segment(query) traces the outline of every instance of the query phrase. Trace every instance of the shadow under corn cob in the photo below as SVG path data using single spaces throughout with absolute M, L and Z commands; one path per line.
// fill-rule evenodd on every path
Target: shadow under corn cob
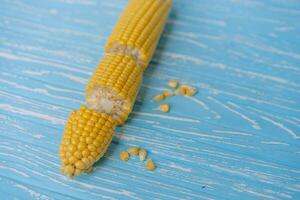
M 143 72 L 148 65 L 156 47 L 171 7 L 171 0 L 129 0 L 129 3 L 120 17 L 118 22 L 106 44 L 104 57 L 99 64 L 87 85 L 85 94 L 88 107 L 82 105 L 79 110 L 72 111 L 66 124 L 60 148 L 60 158 L 62 162 L 61 170 L 64 175 L 70 176 L 79 175 L 84 172 L 89 172 L 95 162 L 101 158 L 107 149 L 112 139 L 115 126 L 119 124 L 123 124 L 131 111 L 142 81 Z

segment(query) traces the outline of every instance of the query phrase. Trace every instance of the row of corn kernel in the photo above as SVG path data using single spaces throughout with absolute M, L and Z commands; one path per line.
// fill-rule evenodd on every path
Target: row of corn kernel
M 127 151 L 122 151 L 119 156 L 120 159 L 124 161 L 128 161 L 130 157 L 131 156 L 135 156 L 139 155 L 139 157 L 140 161 L 144 161 L 146 159 L 147 155 L 147 151 L 144 149 L 140 149 L 136 147 L 132 147 L 126 150 Z M 156 166 L 152 159 L 148 159 L 146 162 L 145 167 L 148 171 L 152 171 L 155 170 Z
M 166 23 L 167 17 L 172 4 L 172 0 L 131 0 L 120 18 L 111 35 L 106 45 L 106 51 L 111 53 L 111 49 L 116 47 L 119 49 L 130 47 L 136 50 L 138 50 L 141 55 L 143 62 L 143 68 L 148 64 L 151 58 L 161 34 L 165 23 Z
M 197 93 L 197 89 L 194 87 L 192 87 L 188 85 L 182 84 L 184 85 L 180 85 L 180 86 L 176 91 L 175 89 L 175 93 L 176 95 L 185 96 L 193 96 Z
M 123 98 L 129 101 L 134 101 L 137 92 L 139 87 L 142 80 L 142 70 L 137 66 L 132 58 L 128 56 L 124 55 L 114 55 L 106 54 L 101 61 L 92 77 L 88 83 L 86 89 L 86 93 L 88 93 L 96 87 L 98 86 L 114 88 L 117 93 Z

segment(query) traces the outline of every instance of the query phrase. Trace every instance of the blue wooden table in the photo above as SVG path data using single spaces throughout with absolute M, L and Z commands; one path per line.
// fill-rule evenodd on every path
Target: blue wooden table
M 61 175 L 58 149 L 65 122 L 70 111 L 84 103 L 83 90 L 96 65 L 102 56 L 103 46 L 127 1 L 120 0 L 1 0 L 0 7 L 0 200 L 19 199 L 79 199 L 85 200 L 98 199 L 235 199 L 300 199 L 300 8 L 300 2 L 296 0 L 212 0 L 174 0 L 174 6 L 157 51 L 144 77 L 144 81 L 132 114 L 125 126 L 117 129 L 113 142 L 104 158 L 96 164 L 96 170 L 91 174 L 69 179 Z M 195 86 L 200 90 L 196 96 L 189 98 L 176 96 L 167 100 L 172 106 L 171 113 L 161 113 L 155 109 L 158 103 L 150 101 L 152 97 L 167 88 L 166 84 L 172 78 Z M 158 167 L 155 172 L 147 172 L 141 162 L 134 158 L 128 162 L 119 161 L 118 154 L 130 146 L 139 146 L 149 150 Z

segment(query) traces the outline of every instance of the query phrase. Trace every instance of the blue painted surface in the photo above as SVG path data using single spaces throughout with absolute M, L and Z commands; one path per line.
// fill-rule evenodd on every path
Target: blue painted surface
M 174 0 L 174 7 L 157 51 L 144 77 L 144 81 L 133 112 L 125 126 L 118 129 L 107 154 L 97 165 L 97 169 L 90 175 L 84 175 L 72 180 L 60 175 L 57 152 L 65 122 L 69 112 L 83 103 L 83 91 L 87 81 L 101 57 L 104 44 L 127 1 L 117 0 L 2 0 L 0 6 L 0 199 L 300 199 L 300 26 L 300 3 L 296 0 L 267 0 L 263 1 L 233 0 L 229 1 L 191 0 Z M 167 88 L 166 83 L 169 79 L 175 79 L 198 87 L 199 93 L 194 98 L 174 97 L 167 100 L 172 106 L 171 113 L 163 114 L 154 109 L 158 105 L 151 101 L 152 97 Z M 125 163 L 118 159 L 118 153 L 134 144 L 149 150 L 158 167 L 153 173 L 147 172 L 137 158 Z

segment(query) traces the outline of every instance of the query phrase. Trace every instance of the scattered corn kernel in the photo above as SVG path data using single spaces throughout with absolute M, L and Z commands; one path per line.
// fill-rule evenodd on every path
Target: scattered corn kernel
M 187 92 L 188 87 L 184 85 L 181 85 L 175 92 L 176 94 L 182 96 L 186 95 L 186 90 Z
M 132 147 L 127 150 L 128 151 L 130 155 L 134 155 L 134 156 L 139 154 L 139 148 L 135 147 Z
M 175 92 L 176 95 L 185 96 L 193 96 L 197 93 L 197 89 L 194 87 L 193 87 L 186 85 L 181 85 Z
M 152 99 L 157 102 L 161 101 L 165 99 L 165 95 L 164 94 L 160 94 L 156 96 Z
M 171 80 L 168 82 L 168 86 L 172 88 L 177 88 L 178 86 L 178 81 L 176 80 Z
M 170 110 L 170 105 L 168 104 L 162 104 L 159 106 L 159 110 L 163 112 L 169 112 Z
M 139 152 L 139 157 L 140 161 L 144 161 L 145 160 L 147 155 L 147 151 L 143 149 L 140 149 Z
M 155 170 L 156 166 L 154 162 L 150 159 L 146 162 L 146 165 L 145 166 L 148 171 L 152 171 Z
M 165 91 L 163 94 L 165 98 L 169 97 L 173 95 L 173 91 L 167 90 L 169 91 Z
M 126 151 L 122 151 L 119 156 L 121 160 L 126 161 L 130 160 L 129 159 L 129 153 Z
M 197 93 L 197 89 L 194 87 L 188 87 L 190 88 L 186 90 L 186 96 L 193 96 Z

